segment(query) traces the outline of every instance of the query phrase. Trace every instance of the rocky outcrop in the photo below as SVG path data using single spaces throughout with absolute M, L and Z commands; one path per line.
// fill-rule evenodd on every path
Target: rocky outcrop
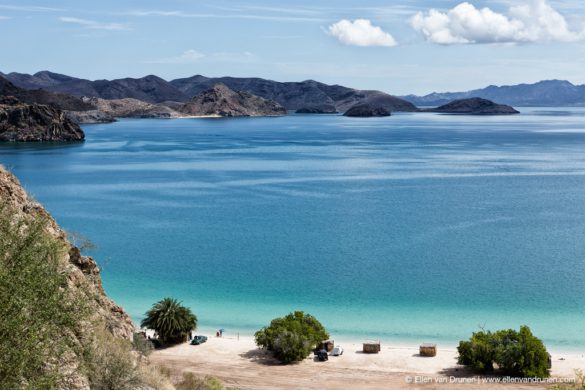
M 335 106 L 330 104 L 324 104 L 322 105 L 314 105 L 303 107 L 300 108 L 296 110 L 296 113 L 303 114 L 334 114 L 338 112 Z
M 79 250 L 68 241 L 66 234 L 44 208 L 28 196 L 17 179 L 0 165 L 0 198 L 3 206 L 9 207 L 14 210 L 16 218 L 33 217 L 43 217 L 45 231 L 52 236 L 67 249 L 58 260 L 60 271 L 66 276 L 67 282 L 65 288 L 71 290 L 71 295 L 81 299 L 90 311 L 90 318 L 81 322 L 79 334 L 65 332 L 61 337 L 69 339 L 76 345 L 80 345 L 90 339 L 94 329 L 91 324 L 102 324 L 109 333 L 119 339 L 132 340 L 134 329 L 131 319 L 124 309 L 115 303 L 106 295 L 102 286 L 99 267 L 91 257 L 82 255 Z M 60 358 L 59 367 L 70 376 L 68 384 L 65 388 L 89 390 L 89 382 L 85 372 L 76 368 L 83 366 L 84 357 L 71 350 L 67 355 Z
M 352 107 L 343 114 L 344 116 L 353 117 L 383 117 L 390 116 L 392 113 L 383 107 L 376 107 L 369 104 L 359 104 Z
M 84 133 L 78 125 L 66 117 L 62 111 L 50 106 L 37 104 L 26 104 L 13 97 L 2 97 L 0 100 L 0 142 L 63 142 L 82 141 L 85 137 Z
M 518 114 L 519 112 L 512 107 L 507 105 L 497 104 L 492 101 L 480 98 L 470 98 L 468 99 L 464 99 L 456 100 L 436 108 L 426 110 L 424 111 L 433 112 L 451 114 L 480 115 L 501 115 Z
M 259 97 L 246 92 L 235 91 L 222 84 L 216 84 L 211 88 L 202 92 L 180 108 L 180 112 L 187 115 L 194 116 L 238 117 L 243 116 L 279 116 L 288 114 L 286 109 L 276 102 Z

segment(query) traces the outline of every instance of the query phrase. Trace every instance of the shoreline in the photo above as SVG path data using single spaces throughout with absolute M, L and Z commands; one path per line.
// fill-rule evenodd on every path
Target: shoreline
M 438 345 L 437 355 L 433 357 L 420 357 L 417 344 L 405 346 L 382 344 L 380 354 L 366 354 L 361 351 L 361 342 L 338 342 L 344 349 L 344 354 L 337 357 L 331 356 L 327 362 L 315 361 L 313 355 L 296 364 L 283 365 L 274 360 L 268 352 L 257 348 L 252 337 L 240 335 L 226 334 L 222 338 L 205 332 L 196 332 L 209 336 L 207 342 L 197 346 L 193 346 L 186 343 L 155 351 L 148 357 L 153 365 L 167 367 L 178 373 L 183 372 L 191 372 L 199 376 L 211 375 L 218 378 L 228 386 L 244 389 L 346 388 L 365 389 L 388 388 L 418 388 L 418 384 L 431 388 L 446 388 L 444 380 L 455 386 L 464 385 L 466 389 L 481 388 L 499 388 L 503 386 L 516 389 L 548 387 L 552 383 L 517 384 L 519 383 L 497 384 L 481 383 L 481 378 L 498 378 L 496 377 L 480 376 L 466 368 L 457 364 L 457 352 L 455 347 Z M 552 365 L 551 376 L 552 380 L 571 380 L 575 378 L 575 369 L 585 370 L 585 356 L 581 354 L 560 354 L 552 351 Z
M 330 339 L 334 340 L 336 344 L 346 345 L 355 344 L 359 344 L 367 340 L 376 340 L 380 341 L 382 345 L 389 346 L 393 348 L 411 348 L 418 349 L 418 345 L 425 343 L 431 343 L 436 344 L 438 349 L 452 351 L 456 352 L 459 341 L 447 340 L 438 340 L 431 337 L 418 340 L 408 339 L 390 338 L 367 336 L 359 337 L 348 335 L 343 335 L 331 334 Z M 585 349 L 573 348 L 565 348 L 553 345 L 549 346 L 545 341 L 545 346 L 548 352 L 552 355 L 558 355 L 583 356 L 585 359 Z M 238 335 L 242 339 L 248 339 L 253 340 L 255 331 L 251 331 L 248 329 L 229 328 L 224 330 L 224 339 L 237 339 Z M 219 328 L 215 328 L 207 326 L 197 328 L 193 335 L 198 334 L 204 335 L 211 339 L 216 337 L 216 332 Z M 135 324 L 136 330 L 140 329 L 139 325 Z M 471 337 L 471 332 L 467 338 Z

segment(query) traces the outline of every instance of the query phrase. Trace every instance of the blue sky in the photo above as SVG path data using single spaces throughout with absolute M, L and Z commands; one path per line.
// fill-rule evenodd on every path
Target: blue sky
M 0 0 L 0 36 L 2 40 L 0 71 L 32 73 L 44 69 L 90 79 L 137 77 L 153 74 L 169 79 L 194 75 L 260 77 L 284 81 L 316 80 L 366 89 L 379 89 L 393 94 L 428 93 L 433 91 L 466 90 L 494 84 L 512 84 L 557 78 L 585 84 L 585 0 L 474 0 L 462 1 L 440 0 L 280 1 L 243 0 L 195 1 L 190 0 L 140 1 L 119 0 L 81 1 L 54 0 L 50 1 Z

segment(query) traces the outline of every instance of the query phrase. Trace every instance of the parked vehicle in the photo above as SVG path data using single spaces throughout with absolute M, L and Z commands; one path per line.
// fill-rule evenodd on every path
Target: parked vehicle
M 344 350 L 341 346 L 335 346 L 331 352 L 331 355 L 334 356 L 339 356 L 343 354 Z
M 320 361 L 327 361 L 328 359 L 328 352 L 324 349 L 320 350 L 315 351 L 315 355 L 318 359 Z
M 208 336 L 199 335 L 197 335 L 193 337 L 193 339 L 190 344 L 193 345 L 199 345 L 206 342 L 208 338 L 206 337 Z

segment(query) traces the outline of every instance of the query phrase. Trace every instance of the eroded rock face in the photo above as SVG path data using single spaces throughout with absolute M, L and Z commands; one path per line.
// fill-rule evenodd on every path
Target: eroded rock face
M 367 104 L 359 104 L 352 107 L 344 113 L 344 116 L 353 117 L 385 117 L 391 115 L 390 111 L 383 107 L 375 107 L 371 105 Z
M 83 141 L 85 137 L 84 133 L 78 125 L 66 117 L 62 111 L 47 105 L 31 104 L 22 103 L 17 99 L 13 97 L 2 97 L 0 100 L 0 142 L 62 142 Z
M 275 101 L 270 100 L 245 92 L 235 91 L 222 84 L 217 84 L 211 88 L 202 92 L 194 97 L 190 102 L 182 106 L 179 110 L 186 115 L 197 116 L 240 117 L 238 116 L 280 116 L 288 114 L 286 109 Z

